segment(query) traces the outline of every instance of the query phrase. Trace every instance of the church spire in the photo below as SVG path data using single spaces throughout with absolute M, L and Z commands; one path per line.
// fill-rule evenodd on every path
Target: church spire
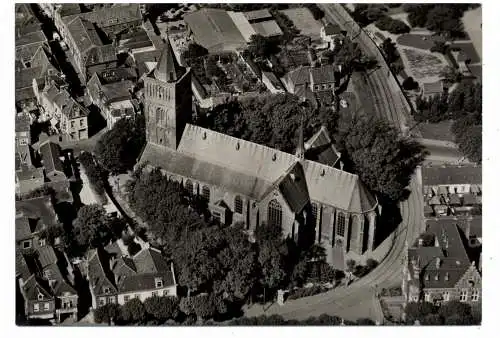
M 156 79 L 166 82 L 175 82 L 180 79 L 185 72 L 185 69 L 179 65 L 173 51 L 172 47 L 167 36 L 165 47 L 162 53 L 154 71 L 154 75 Z

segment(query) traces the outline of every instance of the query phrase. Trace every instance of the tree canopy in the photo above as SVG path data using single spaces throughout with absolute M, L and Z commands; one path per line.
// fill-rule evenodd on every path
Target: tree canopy
M 179 302 L 177 298 L 173 297 L 148 297 L 144 302 L 144 306 L 146 311 L 148 315 L 154 318 L 160 322 L 163 322 L 169 319 L 173 319 L 177 318 L 179 311 Z
M 268 38 L 258 34 L 250 36 L 250 42 L 248 48 L 249 52 L 256 57 L 263 58 L 267 58 L 274 54 L 279 53 L 279 48 L 277 42 L 276 44 L 276 39 Z
M 462 14 L 472 5 L 468 4 L 406 4 L 402 6 L 408 14 L 408 22 L 414 27 L 424 27 L 432 31 L 452 37 L 460 37 L 463 33 L 463 28 L 461 22 Z
M 139 115 L 133 119 L 124 118 L 116 122 L 112 129 L 103 134 L 97 143 L 94 151 L 97 159 L 108 170 L 113 174 L 120 174 L 132 169 L 145 143 L 145 120 L 143 115 Z
M 77 244 L 83 249 L 86 249 L 90 247 L 97 247 L 107 245 L 113 237 L 114 232 L 110 225 L 113 224 L 102 206 L 97 204 L 92 204 L 83 206 L 79 210 L 77 216 L 73 224 L 73 234 Z
M 380 18 L 375 22 L 375 26 L 381 30 L 386 31 L 387 31 L 392 34 L 398 34 L 409 33 L 410 31 L 410 27 L 403 22 L 404 21 L 394 19 L 389 16 L 384 16 Z
M 380 197 L 394 201 L 399 200 L 405 196 L 405 190 L 416 167 L 422 163 L 425 157 L 426 153 L 421 145 L 410 138 L 402 137 L 396 129 L 385 121 L 377 118 L 360 117 L 346 118 L 341 121 L 337 144 L 343 153 L 344 162 L 348 164 L 351 170 L 359 175 L 362 181 L 372 190 L 377 192 Z

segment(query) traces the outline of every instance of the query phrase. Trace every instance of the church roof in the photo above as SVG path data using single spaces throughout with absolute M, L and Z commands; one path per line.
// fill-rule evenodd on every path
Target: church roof
M 148 162 L 153 166 L 160 167 L 169 172 L 188 177 L 260 200 L 279 178 L 290 169 L 297 160 L 296 156 L 271 148 L 193 125 L 187 123 L 177 151 L 148 143 L 141 157 L 141 162 Z M 319 202 L 353 212 L 364 212 L 375 209 L 377 203 L 375 199 L 359 180 L 358 176 L 313 161 L 305 160 L 302 164 L 306 184 L 311 199 Z
M 171 45 L 167 38 L 167 42 L 154 71 L 154 75 L 156 79 L 166 82 L 173 82 L 178 80 L 184 73 L 185 69 L 179 65 L 177 61 Z
M 306 157 L 311 160 L 314 160 L 323 164 L 328 165 L 333 167 L 337 162 L 340 158 L 340 153 L 336 149 L 328 133 L 326 128 L 322 126 L 319 131 L 310 138 L 306 143 Z

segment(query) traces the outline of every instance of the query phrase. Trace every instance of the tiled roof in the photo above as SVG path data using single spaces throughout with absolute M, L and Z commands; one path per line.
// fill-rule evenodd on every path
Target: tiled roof
M 296 162 L 277 182 L 277 186 L 292 211 L 297 214 L 303 210 L 305 206 L 309 203 L 309 195 L 304 171 L 300 163 Z
M 482 166 L 451 166 L 441 167 L 435 166 L 437 167 L 422 167 L 422 175 L 423 185 L 442 185 L 465 184 L 482 184 Z
M 41 30 L 36 32 L 34 32 L 20 36 L 16 36 L 15 43 L 16 48 L 22 46 L 33 44 L 42 44 L 42 43 L 47 41 L 47 39 Z
M 479 202 L 476 195 L 471 194 L 464 194 L 463 197 L 463 204 L 466 205 L 472 205 L 481 204 L 480 200 Z
M 481 238 L 482 236 L 482 216 L 469 216 L 471 217 L 459 218 L 456 221 L 459 227 L 467 237 L 474 236 Z
M 258 22 L 251 25 L 253 29 L 254 29 L 256 33 L 265 37 L 269 37 L 282 35 L 283 33 L 280 27 L 275 20 L 270 20 L 268 21 Z
M 162 278 L 163 282 L 163 286 L 166 287 L 175 285 L 173 275 L 171 271 L 165 271 L 167 272 L 149 273 L 141 274 L 129 276 L 124 277 L 123 281 L 121 281 L 118 288 L 120 292 L 129 292 L 156 289 L 155 280 L 157 278 Z
M 457 221 L 453 219 L 439 219 L 435 220 L 427 220 L 428 232 L 435 235 L 439 246 L 425 247 L 415 247 L 408 250 L 409 271 L 413 275 L 415 266 L 419 266 L 421 270 L 420 275 L 420 280 L 425 288 L 453 288 L 468 269 L 471 264 L 466 252 L 457 227 Z
M 144 249 L 139 252 L 133 257 L 133 261 L 137 270 L 137 274 L 146 273 L 153 273 L 166 271 L 170 271 L 170 266 L 167 261 L 157 249 L 150 248 Z
M 312 81 L 310 81 L 314 84 L 333 83 L 335 83 L 335 73 L 333 65 L 327 65 L 325 66 L 310 68 L 311 77 Z
M 47 281 L 40 277 L 35 275 L 31 275 L 25 283 L 23 287 L 24 291 L 24 294 L 28 300 L 38 300 L 38 294 L 41 293 L 44 297 L 44 301 L 53 300 L 54 298 L 51 292 L 50 287 Z
M 43 143 L 40 147 L 40 151 L 44 167 L 47 173 L 55 171 L 63 172 L 63 167 L 62 163 L 59 158 L 60 154 L 60 149 L 59 145 L 51 141 Z
M 76 46 L 82 55 L 86 53 L 91 47 L 96 46 L 101 46 L 102 42 L 95 28 L 91 22 L 84 20 L 77 16 L 71 21 L 69 21 L 68 27 L 68 31 L 70 35 Z
M 43 179 L 44 175 L 43 174 L 43 168 L 37 168 L 31 167 L 24 165 L 20 165 L 19 170 L 16 171 L 16 174 L 17 178 L 20 182 L 37 179 Z
M 98 249 L 93 249 L 88 252 L 88 270 L 89 280 L 90 284 L 93 289 L 95 294 L 98 295 L 104 294 L 104 288 L 109 287 L 111 292 L 115 292 L 117 291 L 116 287 L 114 283 L 114 277 L 109 268 L 109 261 L 107 255 L 104 250 Z
M 297 159 L 294 155 L 193 125 L 187 124 L 177 151 L 171 150 L 148 143 L 141 157 L 141 162 L 147 161 L 153 166 L 161 167 L 167 171 L 195 179 L 216 186 L 223 187 L 232 192 L 237 192 L 258 200 L 262 197 L 279 177 L 288 170 Z M 377 204 L 375 200 L 362 184 L 357 176 L 313 161 L 305 160 L 303 164 L 307 185 L 311 199 L 329 205 L 354 212 L 364 212 L 374 209 Z M 358 197 L 352 196 L 359 193 Z
M 22 214 L 26 217 L 34 219 L 40 219 L 45 226 L 57 225 L 57 217 L 53 209 L 51 200 L 49 196 L 44 196 L 36 198 L 18 201 L 16 201 L 16 214 Z
M 295 86 L 303 84 L 310 83 L 310 73 L 309 71 L 310 67 L 302 66 L 290 72 L 285 75 L 285 79 L 291 83 Z
M 80 7 L 78 3 L 61 3 L 60 6 L 57 11 L 58 11 L 61 18 L 64 17 L 81 13 L 81 11 Z
M 37 250 L 38 254 L 38 259 L 40 263 L 41 268 L 44 269 L 50 265 L 58 263 L 57 262 L 57 257 L 54 251 L 54 249 L 50 246 L 44 246 L 42 247 L 41 247 Z
M 21 278 L 25 281 L 30 277 L 31 273 L 26 262 L 26 260 L 19 249 L 16 249 L 16 264 L 15 262 L 16 276 L 17 278 L 17 276 Z
M 77 17 L 81 18 L 97 24 L 99 27 L 103 28 L 135 21 L 142 21 L 142 15 L 140 11 L 140 6 L 136 2 L 131 4 L 116 4 L 113 6 L 108 8 L 104 8 L 89 12 L 75 15 L 69 16 L 64 19 L 67 23 Z
M 134 88 L 134 82 L 127 80 L 118 82 L 110 83 L 106 85 L 102 85 L 102 90 L 106 98 L 107 102 L 117 101 L 130 98 L 130 94 L 129 89 Z
M 31 237 L 36 228 L 37 222 L 36 220 L 30 220 L 28 217 L 19 215 L 20 216 L 16 216 L 15 225 L 15 235 L 16 241 L 18 241 L 26 239 Z
M 443 82 L 441 81 L 436 81 L 438 82 L 427 83 L 423 83 L 423 91 L 424 95 L 442 94 L 444 88 L 443 86 Z
M 91 65 L 112 62 L 117 60 L 117 54 L 116 47 L 111 44 L 100 46 L 98 45 L 91 48 L 87 51 L 87 58 L 85 64 L 89 66 Z

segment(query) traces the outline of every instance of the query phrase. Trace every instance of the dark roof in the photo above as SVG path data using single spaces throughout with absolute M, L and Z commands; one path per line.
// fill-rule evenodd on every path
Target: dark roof
M 102 90 L 106 98 L 106 102 L 110 102 L 132 98 L 129 89 L 134 88 L 134 83 L 129 80 L 125 80 L 120 82 L 110 83 L 102 86 Z
M 159 250 L 151 248 L 147 248 L 140 251 L 133 257 L 133 261 L 136 267 L 138 274 L 145 273 L 152 273 L 166 271 L 170 271 L 170 266 Z
M 329 23 L 324 27 L 325 31 L 325 34 L 328 35 L 332 35 L 341 34 L 342 32 L 342 30 L 339 25 L 330 23 Z
M 309 195 L 307 187 L 307 183 L 305 178 L 305 174 L 302 166 L 298 161 L 289 169 L 277 183 L 278 188 L 291 210 L 295 213 L 300 213 L 309 202 Z
M 93 47 L 87 51 L 87 56 L 86 65 L 89 66 L 97 64 L 108 63 L 113 62 L 117 60 L 117 51 L 114 45 L 108 44 L 109 45 L 97 46 Z
M 22 46 L 33 44 L 42 44 L 42 43 L 47 41 L 47 39 L 43 33 L 42 31 L 38 31 L 30 33 L 19 36 L 16 36 L 15 42 L 16 48 Z
M 129 276 L 124 277 L 122 281 L 119 284 L 118 288 L 120 292 L 129 292 L 156 289 L 155 278 L 162 278 L 163 282 L 163 286 L 166 287 L 175 285 L 173 276 L 172 272 L 168 271 L 167 272 L 149 273 L 135 275 Z
M 58 225 L 56 213 L 54 212 L 51 200 L 49 196 L 44 196 L 36 198 L 18 201 L 16 201 L 16 214 L 22 214 L 26 217 L 33 219 L 40 219 L 45 226 Z
M 311 139 L 306 142 L 306 157 L 311 160 L 333 167 L 334 167 L 340 157 L 340 153 L 336 149 L 327 131 L 326 127 L 322 126 L 318 132 L 311 137 Z
M 16 217 L 15 224 L 15 235 L 16 241 L 19 241 L 30 238 L 35 230 L 38 222 L 35 220 L 31 220 L 27 217 L 23 216 L 18 216 L 20 217 Z
M 61 161 L 59 158 L 61 150 L 59 144 L 50 141 L 43 143 L 40 147 L 40 151 L 44 167 L 47 173 L 52 173 L 50 172 L 56 171 L 63 172 L 63 166 Z
M 55 299 L 51 292 L 50 287 L 47 280 L 35 275 L 31 275 L 28 279 L 23 286 L 24 292 L 26 299 L 31 300 L 38 300 L 38 294 L 41 293 L 44 297 L 45 301 Z
M 440 94 L 443 92 L 444 88 L 443 81 L 439 80 L 441 81 L 438 81 L 430 83 L 423 83 L 423 94 L 426 95 Z
M 81 9 L 79 4 L 77 3 L 61 3 L 60 6 L 57 11 L 58 11 L 61 18 L 66 16 L 73 15 L 81 13 Z
M 463 204 L 461 202 L 460 196 L 457 194 L 451 194 L 449 198 L 450 198 L 450 199 L 449 203 L 453 205 L 459 205 Z
M 154 73 L 155 78 L 161 81 L 166 82 L 174 82 L 180 79 L 185 72 L 186 72 L 185 68 L 181 67 L 178 63 L 168 38 L 159 60 L 155 68 Z
M 469 217 L 459 218 L 455 221 L 459 227 L 467 237 L 474 236 L 481 238 L 482 236 L 482 216 L 471 216 Z
M 21 277 L 25 282 L 31 274 L 31 273 L 24 257 L 19 249 L 16 249 L 16 261 L 15 265 L 16 273 L 16 277 Z
M 472 205 L 481 204 L 477 199 L 475 195 L 471 194 L 464 194 L 463 197 L 463 204 L 466 205 Z
M 447 166 L 445 167 L 422 167 L 422 177 L 423 185 L 442 185 L 465 184 L 481 184 L 482 180 L 482 166 Z
M 57 262 L 57 257 L 55 253 L 53 248 L 50 246 L 44 246 L 39 248 L 38 247 L 37 253 L 38 251 L 38 259 L 40 263 L 41 268 L 44 269 L 50 265 L 58 263 Z
M 421 270 L 420 275 L 420 280 L 423 284 L 425 288 L 453 288 L 469 268 L 471 263 L 468 257 L 457 226 L 457 220 L 445 218 L 427 221 L 427 232 L 434 234 L 439 246 L 423 247 L 413 247 L 408 250 L 409 271 L 413 276 L 414 266 L 419 266 Z

